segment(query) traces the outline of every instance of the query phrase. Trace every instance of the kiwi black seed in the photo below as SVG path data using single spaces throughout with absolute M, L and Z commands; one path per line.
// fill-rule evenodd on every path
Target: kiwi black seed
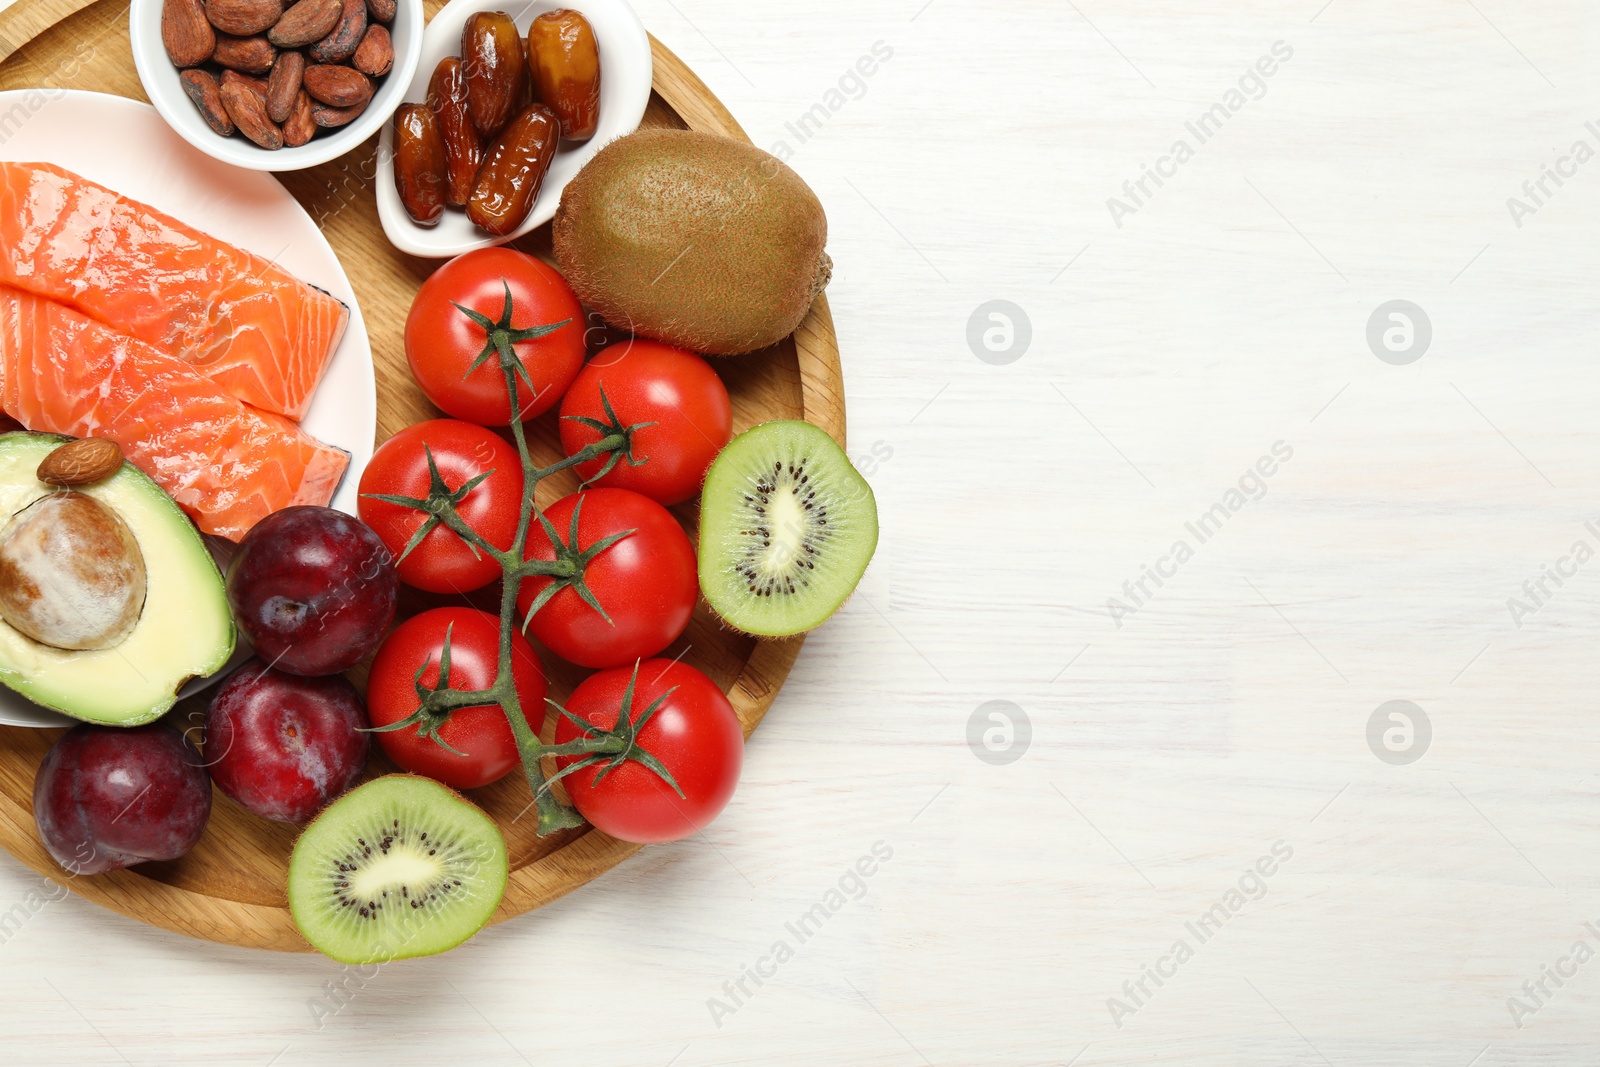
M 396 774 L 370 781 L 333 802 L 299 837 L 290 860 L 288 892 L 291 914 L 310 945 L 340 963 L 363 964 L 435 954 L 461 944 L 485 925 L 503 897 L 508 874 L 507 850 L 501 832 L 481 809 L 429 778 Z
M 698 561 L 701 590 L 712 607 L 730 626 L 759 636 L 782 636 L 808 631 L 824 622 L 854 590 L 875 550 L 878 534 L 877 511 L 873 491 L 836 442 L 824 430 L 804 421 L 775 421 L 758 426 L 736 437 L 710 466 L 703 491 Z

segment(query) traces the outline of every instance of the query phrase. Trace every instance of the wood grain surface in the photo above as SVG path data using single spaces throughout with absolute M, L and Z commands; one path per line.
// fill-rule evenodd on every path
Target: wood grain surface
M 213 816 L 201 845 L 181 860 L 66 881 L 75 893 L 130 916 L 181 933 L 253 948 L 309 952 L 288 915 L 285 885 L 294 828 L 253 817 L 216 790 Z M 345 267 L 367 320 L 377 378 L 378 442 L 412 423 L 440 416 L 415 385 L 405 363 L 402 332 L 412 297 L 438 262 L 410 257 L 390 247 L 378 224 L 371 183 L 377 137 L 356 151 L 320 167 L 278 176 L 320 225 Z M 126 4 L 113 0 L 24 0 L 0 13 L 0 89 L 65 85 L 144 100 L 126 39 Z M 820 297 L 795 335 L 769 350 L 715 363 L 733 398 L 735 432 L 773 418 L 806 418 L 844 442 L 844 413 L 838 354 L 825 297 Z M 529 817 L 526 783 L 515 774 L 472 795 L 501 824 L 511 855 L 511 879 L 494 923 L 528 912 L 588 882 L 638 850 L 587 827 L 539 838 Z M 728 694 L 748 736 L 756 728 L 782 684 L 805 638 L 760 642 L 723 628 L 702 602 L 684 638 L 666 651 L 706 671 Z M 57 732 L 0 727 L 0 844 L 43 875 L 61 874 L 37 838 L 30 807 L 34 772 Z M 697 77 L 667 49 L 652 39 L 655 79 L 644 126 L 694 128 L 744 139 L 740 126 Z M 543 464 L 561 457 L 553 411 L 530 425 L 534 457 Z M 470 602 L 493 611 L 499 594 L 492 588 L 465 601 L 403 592 L 402 617 L 438 604 Z M 546 655 L 553 697 L 560 699 L 586 673 Z M 170 719 L 198 739 L 206 696 L 181 702 Z M 576 474 L 565 472 L 540 484 L 539 501 L 545 507 L 577 488 Z M 548 226 L 517 242 L 515 246 L 551 260 Z M 673 509 L 693 535 L 698 507 L 692 502 Z M 368 776 L 395 769 L 375 748 Z

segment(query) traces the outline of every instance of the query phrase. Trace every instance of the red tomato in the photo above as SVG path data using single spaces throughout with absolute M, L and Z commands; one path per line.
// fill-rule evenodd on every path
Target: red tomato
M 513 303 L 509 324 L 515 330 L 567 323 L 548 335 L 512 344 L 533 382 L 517 379 L 521 419 L 529 420 L 556 405 L 583 363 L 585 322 L 581 305 L 560 273 L 532 256 L 506 248 L 486 248 L 461 255 L 434 272 L 417 292 L 405 328 L 405 347 L 412 374 L 431 401 L 450 415 L 483 425 L 506 425 L 511 417 L 508 392 L 498 355 L 492 355 L 474 371 L 471 367 L 490 344 L 490 331 L 460 308 L 476 313 L 497 324 L 505 323 L 507 286 Z
M 695 551 L 686 534 L 669 512 L 659 504 L 636 493 L 618 489 L 592 489 L 563 498 L 544 513 L 564 543 L 570 541 L 572 516 L 580 504 L 577 542 L 563 547 L 584 552 L 609 536 L 634 531 L 596 554 L 583 566 L 582 581 L 609 616 L 610 622 L 583 600 L 578 590 L 570 585 L 557 591 L 532 619 L 531 631 L 547 648 L 571 662 L 588 667 L 616 667 L 658 653 L 683 633 L 691 618 L 698 594 Z M 558 551 L 538 523 L 528 533 L 526 559 L 555 560 Z M 537 596 L 553 579 L 540 577 L 525 579 L 518 595 L 518 611 L 524 619 Z
M 562 779 L 575 807 L 595 828 L 624 841 L 652 844 L 679 839 L 705 827 L 722 811 L 735 790 L 742 766 L 743 732 L 731 704 L 713 681 L 697 669 L 679 662 L 652 658 L 637 665 L 602 671 L 589 677 L 574 690 L 565 706 L 574 716 L 608 731 L 617 725 L 630 679 L 638 672 L 628 718 L 633 723 L 660 697 L 666 699 L 634 737 L 635 746 L 659 760 L 682 791 L 682 797 L 653 770 L 632 758 L 614 767 L 596 783 L 596 775 L 605 762 L 576 771 Z M 564 744 L 585 734 L 563 715 L 556 726 L 555 743 Z M 562 769 L 578 761 L 581 757 L 562 757 L 557 760 Z
M 588 419 L 621 429 L 640 423 L 653 423 L 632 433 L 630 453 L 618 456 L 606 475 L 595 479 L 611 457 L 594 460 L 577 468 L 582 477 L 599 486 L 633 490 L 669 506 L 694 497 L 700 490 L 707 468 L 732 435 L 731 403 L 725 385 L 707 362 L 691 351 L 638 338 L 602 350 L 579 373 L 561 404 L 560 438 L 566 455 L 573 455 L 603 438 L 603 432 L 579 419 Z M 601 393 L 612 410 L 608 415 Z
M 360 478 L 358 516 L 373 529 L 396 559 L 400 580 L 416 588 L 435 593 L 464 593 L 483 587 L 501 576 L 501 567 L 492 557 L 474 548 L 443 524 L 436 525 L 402 560 L 400 555 L 429 516 L 406 506 L 372 498 L 371 493 L 427 500 L 431 481 L 428 459 L 429 451 L 447 489 L 454 493 L 474 477 L 492 472 L 455 505 L 461 518 L 489 543 L 504 551 L 512 547 L 519 518 L 524 481 L 517 450 L 494 432 L 469 422 L 445 419 L 418 423 L 395 434 L 376 451 Z
M 434 609 L 411 618 L 392 631 L 378 651 L 370 671 L 367 695 L 369 717 L 375 728 L 402 721 L 420 708 L 415 686 L 417 670 L 427 664 L 421 682 L 429 688 L 438 685 L 440 657 L 447 631 L 450 635 L 451 658 L 449 684 L 454 689 L 481 689 L 495 683 L 500 625 L 497 616 L 471 608 L 447 607 Z M 463 755 L 454 754 L 411 726 L 374 735 L 389 758 L 405 770 L 425 775 L 456 789 L 473 789 L 495 782 L 520 765 L 520 758 L 510 726 L 499 704 L 453 710 L 438 731 L 438 736 Z M 546 680 L 533 647 L 519 635 L 513 635 L 513 676 L 524 716 L 537 732 L 543 720 Z

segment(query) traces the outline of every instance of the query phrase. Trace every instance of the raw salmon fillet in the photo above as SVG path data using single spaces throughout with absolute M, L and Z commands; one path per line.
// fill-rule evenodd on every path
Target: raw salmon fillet
M 333 297 L 300 281 L 269 261 L 215 239 L 153 209 L 61 168 L 41 163 L 0 163 L 0 282 L 68 304 L 91 317 L 191 363 L 225 391 L 252 406 L 301 419 L 349 320 L 349 309 Z
M 0 408 L 31 430 L 110 438 L 120 445 L 126 457 L 164 488 L 205 532 L 237 540 L 271 512 L 296 504 L 328 504 L 349 462 L 348 454 L 314 440 L 289 419 L 245 405 L 187 363 L 56 302 L 0 284 Z

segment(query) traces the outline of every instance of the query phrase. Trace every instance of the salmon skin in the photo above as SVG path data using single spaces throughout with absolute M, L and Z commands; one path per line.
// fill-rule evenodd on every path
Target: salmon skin
M 0 282 L 70 305 L 87 315 L 188 362 L 240 401 L 298 420 L 306 414 L 314 392 L 347 326 L 350 310 L 334 297 L 297 279 L 265 259 L 232 246 L 62 168 L 42 163 L 0 163 Z
M 314 440 L 289 419 L 245 405 L 187 363 L 56 302 L 0 284 L 0 408 L 30 430 L 109 438 L 120 445 L 126 457 L 166 490 L 203 531 L 237 541 L 267 514 L 297 504 L 327 505 L 349 465 L 349 454 Z

